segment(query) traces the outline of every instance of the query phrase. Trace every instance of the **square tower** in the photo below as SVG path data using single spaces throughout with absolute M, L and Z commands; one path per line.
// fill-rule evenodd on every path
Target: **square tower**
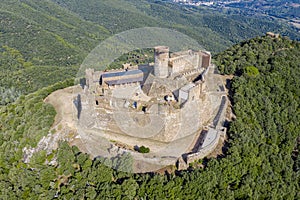
M 165 46 L 158 46 L 153 50 L 155 50 L 154 55 L 155 60 L 154 69 L 154 74 L 156 77 L 163 78 L 167 78 L 169 74 L 168 70 L 169 56 L 169 47 Z

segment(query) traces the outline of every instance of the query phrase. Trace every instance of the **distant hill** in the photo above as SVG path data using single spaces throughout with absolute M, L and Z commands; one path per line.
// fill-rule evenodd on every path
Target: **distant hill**
M 258 35 L 262 35 L 268 31 L 272 31 L 279 32 L 294 39 L 296 38 L 300 39 L 300 34 L 283 24 L 266 19 L 252 18 L 244 15 L 226 14 L 219 13 L 209 9 L 178 5 L 164 1 L 150 0 L 114 0 L 106 1 L 90 0 L 86 1 L 74 0 L 51 0 L 65 8 L 77 14 L 86 20 L 94 22 L 103 26 L 115 33 L 133 28 L 149 26 L 161 26 L 175 29 L 184 33 L 194 38 L 207 49 L 213 52 L 218 52 L 235 43 Z
M 300 30 L 300 4 L 299 0 L 259 0 L 261 1 L 253 0 L 242 0 L 238 1 L 232 0 L 191 0 L 187 1 L 183 0 L 168 0 L 168 1 L 184 5 L 193 6 L 200 6 L 206 8 L 216 10 L 214 11 L 218 12 L 230 14 L 236 13 L 240 16 L 251 16 L 259 19 L 263 18 L 271 20 L 276 20 L 294 25 L 294 29 Z
M 161 1 L 145 0 L 89 0 L 85 1 L 77 0 L 2 0 L 0 3 L 0 13 L 1 19 L 0 26 L 1 36 L 0 43 L 14 48 L 20 51 L 26 59 L 37 65 L 59 65 L 63 66 L 73 64 L 80 64 L 87 53 L 103 40 L 112 34 L 138 27 L 155 26 L 170 28 L 183 32 L 197 40 L 202 45 L 207 49 L 213 52 L 217 52 L 221 51 L 235 43 L 248 38 L 263 34 L 268 31 L 280 32 L 295 38 L 300 38 L 299 34 L 295 33 L 286 26 L 277 23 L 264 20 L 252 19 L 244 16 L 219 14 L 210 10 L 195 8 L 185 7 Z

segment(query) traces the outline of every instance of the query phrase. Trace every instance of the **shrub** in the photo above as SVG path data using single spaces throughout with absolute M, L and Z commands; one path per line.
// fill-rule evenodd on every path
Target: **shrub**
M 150 151 L 150 149 L 148 147 L 142 146 L 139 148 L 139 152 L 142 153 L 149 153 Z

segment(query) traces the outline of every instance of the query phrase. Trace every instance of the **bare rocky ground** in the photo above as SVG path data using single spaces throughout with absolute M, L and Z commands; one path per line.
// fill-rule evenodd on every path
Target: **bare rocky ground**
M 74 114 L 75 106 L 74 108 L 73 100 L 75 96 L 73 91 L 80 89 L 77 85 L 76 87 L 72 87 L 60 90 L 54 92 L 45 99 L 44 102 L 53 105 L 57 113 L 56 118 L 55 116 L 55 121 L 49 132 L 49 134 L 41 139 L 36 148 L 27 148 L 23 149 L 24 153 L 24 161 L 29 162 L 31 157 L 34 153 L 42 150 L 46 150 L 49 153 L 58 148 L 59 142 L 63 140 L 71 142 L 76 141 L 78 137 L 76 125 L 76 118 Z

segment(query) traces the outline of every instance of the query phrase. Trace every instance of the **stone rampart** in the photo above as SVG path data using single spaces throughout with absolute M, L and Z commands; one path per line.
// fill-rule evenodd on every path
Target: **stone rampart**
M 187 166 L 191 163 L 195 161 L 203 158 L 212 153 L 219 143 L 221 137 L 224 140 L 226 133 L 227 129 L 224 127 L 224 121 L 226 113 L 226 110 L 228 102 L 226 96 L 222 96 L 222 98 L 219 110 L 215 117 L 214 122 L 214 128 L 209 128 L 207 134 L 201 147 L 196 152 L 186 155 L 186 162 Z
M 217 132 L 212 141 L 206 146 L 202 148 L 200 148 L 198 152 L 190 154 L 187 155 L 186 159 L 186 163 L 189 164 L 195 161 L 203 158 L 213 152 L 214 150 L 217 146 L 218 145 L 221 133 L 221 131 L 217 131 Z M 208 133 L 209 135 L 209 132 Z

